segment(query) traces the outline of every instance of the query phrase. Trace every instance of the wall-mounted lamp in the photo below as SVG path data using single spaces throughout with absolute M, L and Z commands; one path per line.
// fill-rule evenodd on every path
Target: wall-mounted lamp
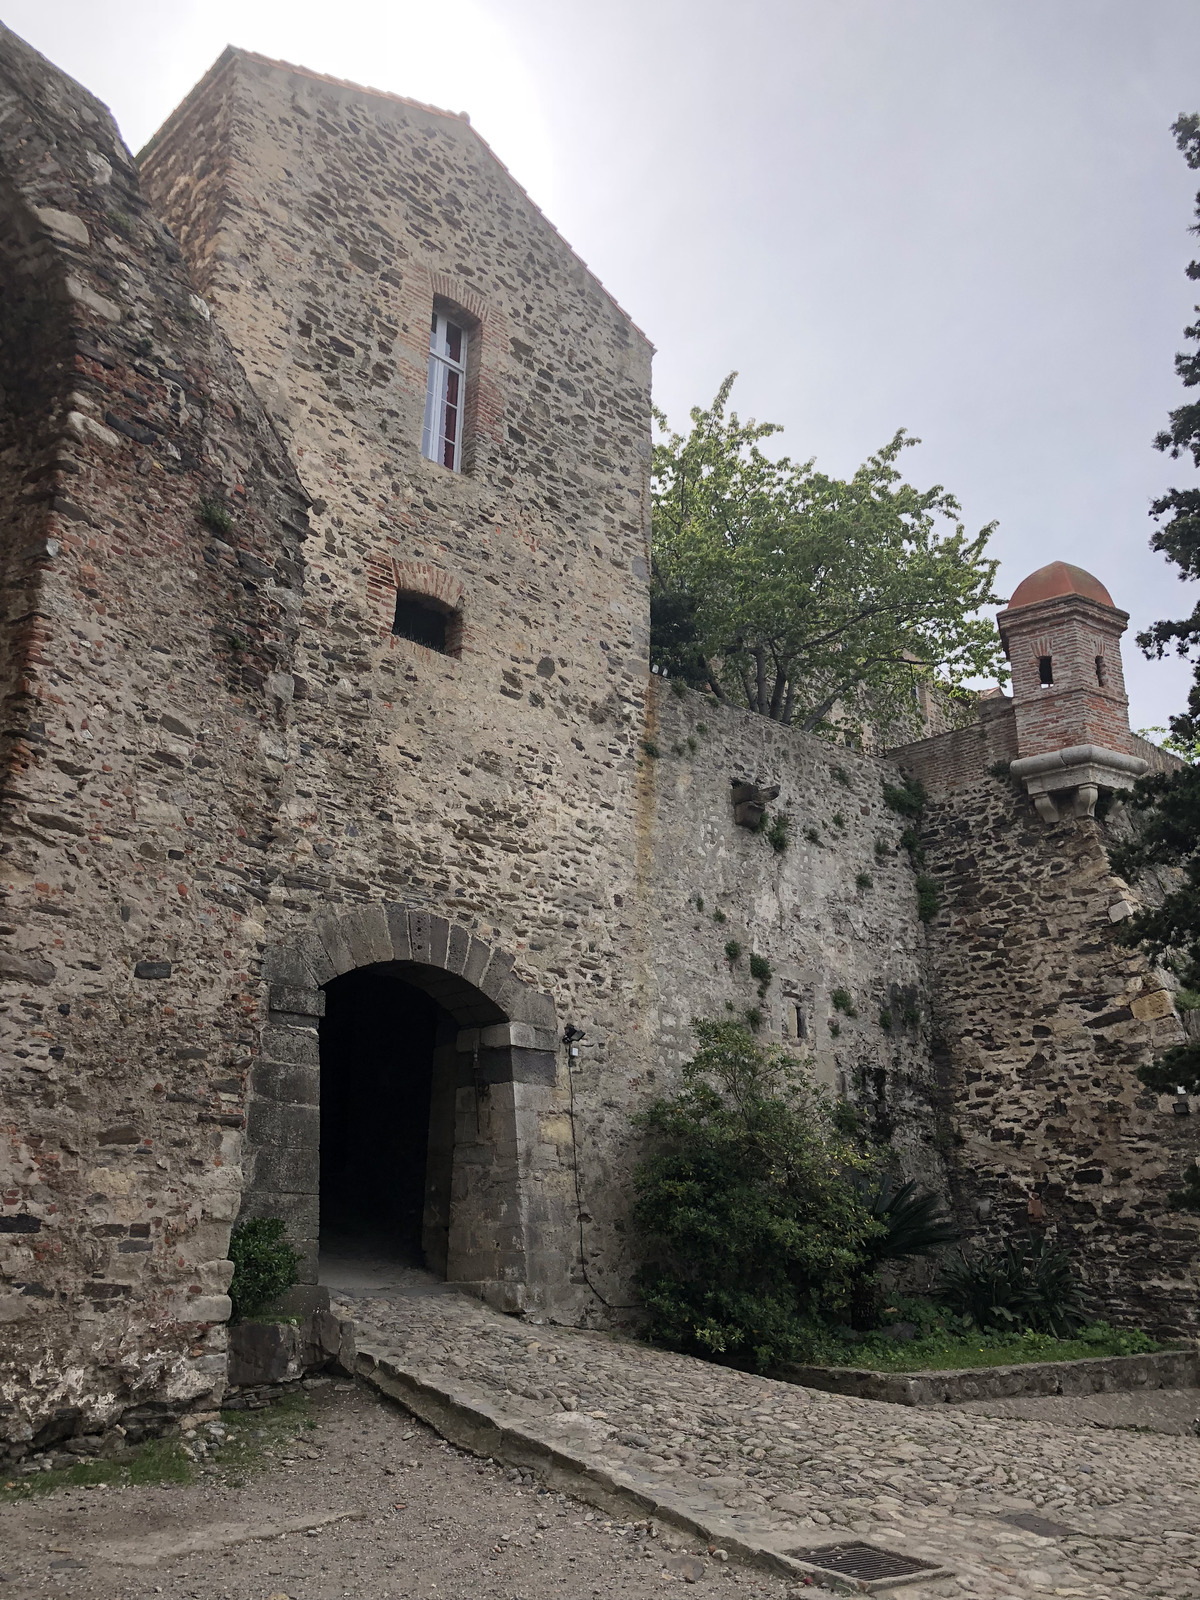
M 1185 1116 L 1190 1115 L 1190 1102 L 1185 1086 L 1177 1086 L 1176 1095 L 1173 1106 L 1174 1115 Z
M 579 1028 L 573 1024 L 566 1024 L 563 1035 L 563 1042 L 568 1048 L 570 1057 L 577 1057 L 579 1053 L 578 1043 L 585 1037 L 585 1030 Z

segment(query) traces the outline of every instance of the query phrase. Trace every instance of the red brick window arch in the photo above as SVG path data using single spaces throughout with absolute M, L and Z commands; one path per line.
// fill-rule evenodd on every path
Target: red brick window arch
M 473 464 L 481 347 L 481 319 L 464 305 L 435 291 L 431 311 L 426 393 L 423 420 L 421 449 L 423 456 L 454 472 L 469 472 Z
M 463 585 L 453 576 L 427 563 L 393 561 L 391 565 L 393 583 L 389 586 L 391 643 L 402 639 L 450 657 L 460 657 L 463 647 Z

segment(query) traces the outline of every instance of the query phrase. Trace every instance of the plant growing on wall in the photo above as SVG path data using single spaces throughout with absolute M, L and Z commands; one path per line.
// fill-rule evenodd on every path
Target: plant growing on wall
M 726 944 L 724 948 L 726 958 L 731 966 L 737 963 L 742 953 L 742 948 L 739 942 L 734 939 L 730 939 Z
M 834 1009 L 851 1018 L 857 1017 L 858 1013 L 854 1006 L 852 997 L 849 991 L 843 987 L 838 987 L 832 992 L 831 1003 Z
M 671 1347 L 761 1371 L 802 1352 L 813 1319 L 843 1308 L 865 1262 L 867 1243 L 887 1230 L 869 1216 L 848 1176 L 867 1169 L 867 1160 L 834 1125 L 831 1097 L 779 1049 L 760 1046 L 745 1027 L 731 1020 L 696 1022 L 699 1049 L 683 1070 L 682 1088 L 670 1098 L 659 1098 L 637 1120 L 649 1139 L 650 1152 L 636 1174 L 633 1219 L 649 1254 L 639 1282 L 649 1319 L 646 1336 Z
M 750 956 L 749 965 L 751 977 L 758 983 L 758 991 L 760 999 L 765 998 L 772 976 L 772 967 L 767 957 L 755 953 Z
M 235 1320 L 256 1315 L 289 1290 L 297 1280 L 299 1257 L 285 1239 L 285 1224 L 281 1219 L 268 1217 L 251 1220 L 235 1228 L 231 1234 L 229 1250 L 235 1268 L 229 1290 Z
M 766 832 L 766 836 L 776 854 L 783 854 L 787 850 L 790 840 L 791 816 L 786 812 L 779 812 L 774 815 Z
M 970 539 L 957 521 L 960 507 L 939 485 L 923 492 L 902 481 L 898 459 L 913 441 L 900 431 L 847 481 L 832 478 L 806 463 L 767 457 L 761 443 L 780 430 L 774 424 L 745 423 L 727 410 L 734 375 L 728 377 L 709 408 L 694 408 L 688 435 L 671 434 L 661 413 L 652 474 L 654 565 L 650 647 L 655 666 L 758 713 L 805 730 L 855 734 L 866 721 L 896 730 L 918 729 L 917 684 L 937 681 L 952 690 L 970 676 L 1001 676 L 1006 672 L 992 623 L 976 614 L 997 599 L 993 586 L 997 564 L 985 555 L 991 526 Z
M 232 531 L 234 526 L 233 518 L 224 504 L 217 498 L 201 498 L 197 508 L 197 514 L 202 523 L 211 530 L 219 534 L 226 534 Z

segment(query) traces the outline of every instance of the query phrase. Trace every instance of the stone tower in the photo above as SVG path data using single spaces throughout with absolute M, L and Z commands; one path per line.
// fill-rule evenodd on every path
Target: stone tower
M 1079 816 L 1093 816 L 1100 789 L 1127 789 L 1148 768 L 1145 760 L 1132 753 L 1119 641 L 1129 615 L 1116 607 L 1104 585 L 1083 569 L 1057 560 L 1029 575 L 1018 587 L 997 622 L 1012 669 L 1018 759 L 1012 762 L 1011 773 L 1022 780 L 1043 820 L 1056 822 L 1065 803 Z

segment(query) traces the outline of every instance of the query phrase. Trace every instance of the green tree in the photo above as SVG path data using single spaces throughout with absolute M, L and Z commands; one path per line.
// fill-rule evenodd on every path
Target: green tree
M 661 413 L 653 469 L 654 583 L 651 650 L 655 666 L 767 717 L 811 731 L 869 723 L 904 731 L 918 723 L 916 688 L 925 681 L 953 690 L 971 676 L 1006 676 L 993 624 L 975 613 L 1000 599 L 992 590 L 997 563 L 985 555 L 991 526 L 970 539 L 957 521 L 959 506 L 939 485 L 922 492 L 903 481 L 897 465 L 902 449 L 917 442 L 900 432 L 846 481 L 784 458 L 772 459 L 760 447 L 779 427 L 741 420 L 726 408 L 735 374 L 728 377 L 708 410 L 695 408 L 688 435 L 671 434 Z
M 1200 989 L 1200 767 L 1195 760 L 1200 744 L 1200 666 L 1197 662 L 1186 712 L 1171 719 L 1171 735 L 1164 743 L 1190 764 L 1171 774 L 1152 774 L 1137 784 L 1130 803 L 1140 822 L 1133 838 L 1109 852 L 1114 869 L 1129 880 L 1154 867 L 1173 867 L 1181 870 L 1181 882 L 1155 906 L 1147 907 L 1119 926 L 1118 938 L 1128 945 L 1144 945 L 1154 958 L 1173 962 L 1185 987 Z M 1179 567 L 1181 579 L 1200 578 L 1200 488 L 1171 489 L 1151 505 L 1151 515 L 1162 524 L 1151 537 L 1151 546 Z M 1200 1094 L 1200 1044 L 1187 1042 L 1138 1072 L 1144 1083 L 1160 1092 L 1171 1092 L 1179 1086 Z M 1194 660 L 1193 649 L 1200 644 L 1200 604 L 1185 619 L 1159 621 L 1137 639 L 1146 655 L 1160 658 L 1170 649 Z M 1185 453 L 1200 467 L 1200 401 L 1191 401 L 1170 412 L 1169 427 L 1155 438 L 1156 447 L 1177 459 Z M 1181 115 L 1171 129 L 1190 169 L 1200 169 L 1200 115 Z M 1187 389 L 1200 385 L 1200 325 L 1198 321 L 1184 331 L 1194 347 L 1175 356 L 1176 370 Z M 1189 279 L 1200 280 L 1200 261 L 1191 261 L 1186 270 Z M 1195 212 L 1200 219 L 1200 193 Z M 1200 233 L 1200 220 L 1190 230 Z
M 831 1098 L 777 1048 L 763 1047 L 737 1021 L 697 1021 L 698 1049 L 675 1096 L 658 1099 L 637 1119 L 649 1137 L 650 1152 L 637 1171 L 634 1220 L 652 1258 L 639 1277 L 652 1340 L 758 1371 L 801 1354 L 816 1319 L 847 1306 L 875 1236 L 887 1232 L 884 1223 L 873 1221 L 852 1180 L 870 1166 L 850 1137 L 835 1128 Z

